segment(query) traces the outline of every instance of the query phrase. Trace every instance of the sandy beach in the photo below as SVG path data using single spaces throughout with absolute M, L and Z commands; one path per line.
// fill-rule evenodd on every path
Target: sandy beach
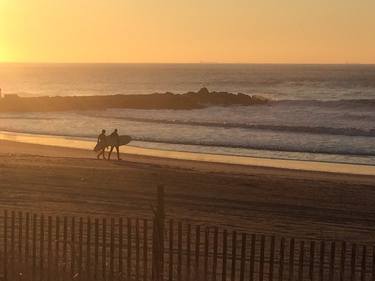
M 98 161 L 92 151 L 20 143 L 8 141 L 0 141 L 0 204 L 3 209 L 30 211 L 65 215 L 120 216 L 151 217 L 157 185 L 162 184 L 166 189 L 167 217 L 172 218 L 197 221 L 201 223 L 245 230 L 251 232 L 292 236 L 337 239 L 366 242 L 372 240 L 375 227 L 375 177 L 369 176 L 301 171 L 271 168 L 254 167 L 157 158 L 143 156 L 123 155 L 123 161 Z

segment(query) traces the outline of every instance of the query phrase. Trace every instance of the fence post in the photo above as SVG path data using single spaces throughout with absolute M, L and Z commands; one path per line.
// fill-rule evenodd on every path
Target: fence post
M 165 217 L 164 194 L 164 186 L 158 186 L 157 191 L 157 209 L 154 216 L 154 221 L 153 244 L 153 281 L 159 281 L 163 280 L 163 276 L 164 254 L 164 221 Z

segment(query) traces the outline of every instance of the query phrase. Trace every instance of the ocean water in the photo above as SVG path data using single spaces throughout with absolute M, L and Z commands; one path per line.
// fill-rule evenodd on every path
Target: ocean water
M 195 90 L 205 86 L 211 90 L 220 91 L 238 92 L 261 95 L 273 100 L 269 105 L 225 107 L 213 107 L 196 110 L 142 110 L 110 109 L 103 111 L 35 113 L 0 113 L 0 130 L 7 131 L 54 135 L 94 139 L 101 129 L 105 128 L 109 131 L 117 127 L 122 134 L 131 135 L 135 140 L 131 145 L 161 149 L 276 158 L 353 163 L 375 165 L 375 66 L 367 65 L 239 65 L 201 64 L 185 65 L 181 64 L 151 65 L 146 64 L 96 65 L 82 64 L 64 65 L 0 64 L 0 87 L 4 93 L 14 93 L 23 96 L 62 95 L 144 94 L 169 91 L 179 93 Z

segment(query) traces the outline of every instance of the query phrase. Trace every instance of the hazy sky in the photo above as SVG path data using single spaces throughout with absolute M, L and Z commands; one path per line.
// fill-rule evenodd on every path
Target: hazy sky
M 0 61 L 29 62 L 217 62 L 268 63 L 375 63 L 375 0 L 0 0 Z

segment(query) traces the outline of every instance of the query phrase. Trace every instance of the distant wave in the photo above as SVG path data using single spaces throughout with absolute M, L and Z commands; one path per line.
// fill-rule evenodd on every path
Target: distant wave
M 135 122 L 150 123 L 172 125 L 183 125 L 199 127 L 231 128 L 238 129 L 247 129 L 284 132 L 316 134 L 336 135 L 347 136 L 352 136 L 375 137 L 375 129 L 367 130 L 360 129 L 354 128 L 336 128 L 317 126 L 319 127 L 307 126 L 276 125 L 249 124 L 237 123 L 228 123 L 206 122 L 189 121 L 177 120 L 155 119 L 144 118 L 126 117 L 111 116 L 105 115 L 95 116 L 101 118 L 120 120 Z
M 339 107 L 337 108 L 344 107 L 350 108 L 361 107 L 366 107 L 373 108 L 375 111 L 375 99 L 350 99 L 328 100 L 290 100 L 284 99 L 286 100 L 271 101 L 271 106 L 272 104 L 279 105 L 302 106 L 316 106 L 331 107 L 329 108 L 335 107 Z
M 352 150 L 343 150 L 337 147 L 333 148 L 318 148 L 320 149 L 312 148 L 301 148 L 293 146 L 287 146 L 267 144 L 258 145 L 254 144 L 248 145 L 233 144 L 228 142 L 218 142 L 186 141 L 170 140 L 166 139 L 142 138 L 134 138 L 134 140 L 146 142 L 157 143 L 173 144 L 178 145 L 194 145 L 210 147 L 220 147 L 233 148 L 248 149 L 261 150 L 287 152 L 313 153 L 336 155 L 366 156 L 375 156 L 375 151 L 364 151 L 360 149 L 353 148 Z

